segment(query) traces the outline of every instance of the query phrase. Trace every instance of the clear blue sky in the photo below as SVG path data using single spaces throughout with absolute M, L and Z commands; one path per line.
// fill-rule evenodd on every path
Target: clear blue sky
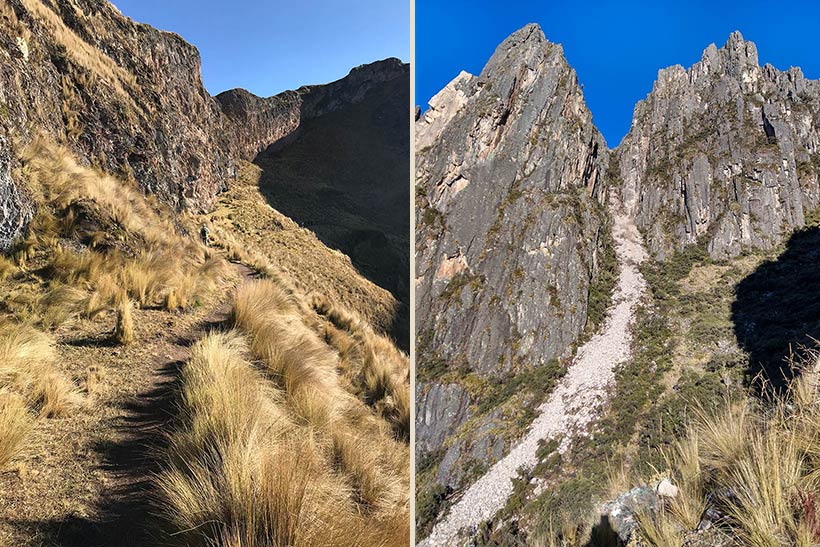
M 782 70 L 799 65 L 808 78 L 820 78 L 820 5 L 808 2 L 717 1 L 657 2 L 625 1 L 616 2 L 586 1 L 456 0 L 452 1 L 416 0 L 416 102 L 426 109 L 428 100 L 463 69 L 477 75 L 498 44 L 509 34 L 530 22 L 539 23 L 549 41 L 562 43 L 566 57 L 577 72 L 595 122 L 611 147 L 616 146 L 629 129 L 634 105 L 651 91 L 658 69 L 677 64 L 687 67 L 699 60 L 703 50 L 712 42 L 722 47 L 732 30 L 740 30 L 744 38 L 756 43 L 761 65 L 767 62 Z
M 408 63 L 410 57 L 409 26 L 410 11 L 408 0 L 296 0 L 282 1 L 248 0 L 112 0 L 122 13 L 138 21 L 179 34 L 199 49 L 203 62 L 203 82 L 212 96 L 230 88 L 242 87 L 260 96 L 268 96 L 303 85 L 325 83 L 344 77 L 354 66 L 389 57 L 397 57 Z

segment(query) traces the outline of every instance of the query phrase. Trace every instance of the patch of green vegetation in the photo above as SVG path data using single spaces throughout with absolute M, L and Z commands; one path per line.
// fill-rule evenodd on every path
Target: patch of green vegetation
M 448 490 L 445 486 L 435 483 L 427 487 L 419 489 L 416 498 L 416 529 L 418 537 L 422 538 L 429 535 L 439 515 L 443 513 L 449 506 L 448 499 Z
M 416 462 L 416 472 L 420 474 L 427 473 L 435 470 L 439 462 L 443 457 L 446 451 L 443 447 L 430 452 L 426 452 L 420 455 L 419 456 Z
M 618 277 L 618 264 L 610 228 L 606 226 L 600 230 L 599 243 L 602 251 L 599 255 L 597 275 L 590 282 L 588 291 L 587 308 L 587 323 L 585 327 L 585 332 L 588 336 L 599 327 L 605 318 L 607 309 L 611 303 L 613 293 Z
M 432 354 L 428 354 L 424 356 L 419 356 L 416 367 L 417 379 L 430 382 L 440 379 L 449 371 L 448 362 L 439 356 L 438 351 Z
M 434 335 L 433 329 L 424 329 L 417 335 L 416 346 L 417 350 L 416 369 L 417 379 L 426 382 L 431 382 L 439 379 L 449 371 L 448 361 L 441 357 L 438 351 L 434 350 L 432 346 Z
M 674 439 L 685 437 L 687 427 L 696 412 L 704 412 L 708 414 L 721 407 L 725 401 L 726 394 L 720 374 L 708 371 L 703 373 L 688 368 L 683 373 L 671 393 L 662 398 L 658 404 L 651 407 L 643 422 L 638 441 L 642 457 L 636 467 L 641 468 L 660 468 L 664 466 L 662 452 L 671 450 Z
M 430 227 L 433 230 L 438 230 L 439 233 L 445 229 L 445 222 L 443 214 L 431 205 L 423 209 L 421 216 L 421 225 Z M 436 228 L 437 224 L 439 228 Z
M 820 228 L 820 208 L 817 208 L 805 214 L 804 217 L 805 223 L 803 229 Z M 820 169 L 817 170 L 820 171 Z
M 647 262 L 642 265 L 641 272 L 651 288 L 654 298 L 663 303 L 668 303 L 670 299 L 680 294 L 679 282 L 688 275 L 694 265 L 700 263 L 710 263 L 711 260 L 706 249 L 706 239 L 704 238 L 696 244 L 687 246 L 663 262 Z
M 485 276 L 481 274 L 472 274 L 461 272 L 452 277 L 445 288 L 439 296 L 439 298 L 450 303 L 454 303 L 461 297 L 461 293 L 465 286 L 469 286 L 475 292 L 479 291 L 486 282 Z
M 6 103 L 0 103 L 0 118 L 7 119 L 8 119 L 10 115 L 10 111 Z
M 559 293 L 557 288 L 555 285 L 549 284 L 546 289 L 549 296 L 549 305 L 553 308 L 559 310 L 561 309 L 561 301 L 559 297 Z
M 512 184 L 507 194 L 498 207 L 498 212 L 493 224 L 488 230 L 487 236 L 489 237 L 493 236 L 499 232 L 503 223 L 504 215 L 507 207 L 519 199 L 523 195 L 523 191 L 520 188 L 520 180 L 516 179 Z
M 520 370 L 489 376 L 471 373 L 465 382 L 475 404 L 477 414 L 483 414 L 499 407 L 514 395 L 524 392 L 535 394 L 549 393 L 563 374 L 564 370 L 560 363 L 556 358 L 544 364 L 526 366 Z
M 654 156 L 651 156 L 645 171 L 645 178 L 649 180 L 661 180 L 669 176 L 672 170 L 672 164 L 667 155 L 662 155 Z

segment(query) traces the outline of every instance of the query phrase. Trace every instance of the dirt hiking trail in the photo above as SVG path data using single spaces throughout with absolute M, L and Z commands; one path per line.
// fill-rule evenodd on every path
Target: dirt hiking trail
M 242 264 L 229 263 L 236 275 L 199 307 L 184 313 L 147 309 L 134 310 L 135 342 L 125 347 L 110 343 L 110 325 L 87 321 L 57 334 L 62 365 L 76 377 L 86 376 L 86 403 L 66 418 L 39 420 L 20 458 L 16 469 L 0 474 L 0 545 L 58 545 L 62 547 L 142 546 L 159 543 L 149 536 L 153 519 L 150 488 L 152 478 L 158 469 L 154 455 L 162 449 L 169 423 L 174 419 L 180 368 L 190 355 L 190 346 L 211 330 L 224 328 L 231 315 L 231 297 L 237 288 L 255 276 L 255 272 Z

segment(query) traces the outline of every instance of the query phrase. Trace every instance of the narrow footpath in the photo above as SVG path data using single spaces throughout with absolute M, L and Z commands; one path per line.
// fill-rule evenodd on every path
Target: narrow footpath
M 152 536 L 156 509 L 152 497 L 152 482 L 168 429 L 176 414 L 180 369 L 189 357 L 191 345 L 211 330 L 224 328 L 232 311 L 232 297 L 238 287 L 254 278 L 255 272 L 244 265 L 235 263 L 230 265 L 236 275 L 199 307 L 183 313 L 150 308 L 134 310 L 136 341 L 128 346 L 119 346 L 110 342 L 110 325 L 103 321 L 86 321 L 63 328 L 58 335 L 62 369 L 80 378 L 88 367 L 95 371 L 96 382 L 87 386 L 88 393 L 84 405 L 66 417 L 38 420 L 16 468 L 0 474 L 0 545 L 19 546 L 59 545 L 63 547 L 134 547 L 165 542 Z

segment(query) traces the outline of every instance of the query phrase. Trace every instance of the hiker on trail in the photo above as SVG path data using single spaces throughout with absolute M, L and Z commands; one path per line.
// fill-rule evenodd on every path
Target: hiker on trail
M 204 222 L 201 227 L 200 234 L 202 241 L 203 242 L 205 246 L 209 246 L 209 241 L 210 231 L 206 224 Z

